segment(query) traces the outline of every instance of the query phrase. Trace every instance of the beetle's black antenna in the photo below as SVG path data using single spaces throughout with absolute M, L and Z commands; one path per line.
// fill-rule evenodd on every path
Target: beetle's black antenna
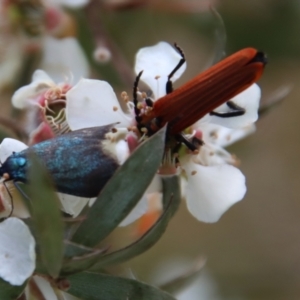
M 231 112 L 227 112 L 221 113 L 223 112 L 215 112 L 213 111 L 209 113 L 211 115 L 223 118 L 227 118 L 240 116 L 245 114 L 246 111 L 245 108 L 243 108 L 239 106 L 235 103 L 232 101 L 228 101 L 227 103 L 226 101 L 227 106 L 232 110 Z
M 13 183 L 15 187 L 26 200 L 31 201 L 31 200 L 28 196 L 28 194 L 27 196 L 25 192 L 24 194 L 24 192 L 16 181 L 13 181 Z
M 168 76 L 168 80 L 166 84 L 166 93 L 168 94 L 172 92 L 173 90 L 173 85 L 171 79 L 178 70 L 186 61 L 185 56 L 183 50 L 176 44 L 178 43 L 174 43 L 174 46 L 181 56 L 182 57 L 179 62 L 176 66 Z
M 140 121 L 140 109 L 138 107 L 138 94 L 137 96 L 138 89 L 138 85 L 141 77 L 143 73 L 143 71 L 140 71 L 137 76 L 134 82 L 133 89 L 133 97 L 134 109 L 136 117 L 136 120 L 138 124 Z

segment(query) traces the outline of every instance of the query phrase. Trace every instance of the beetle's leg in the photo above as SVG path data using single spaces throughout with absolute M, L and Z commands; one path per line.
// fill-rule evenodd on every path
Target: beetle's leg
M 171 79 L 176 72 L 186 61 L 184 53 L 182 49 L 175 43 L 174 45 L 176 49 L 182 57 L 179 62 L 176 66 L 168 76 L 168 79 L 166 85 L 166 93 L 168 94 L 172 92 L 173 90 L 173 85 Z
M 230 101 L 226 102 L 227 106 L 231 109 L 233 110 L 230 112 L 221 113 L 213 111 L 209 113 L 211 115 L 223 118 L 235 117 L 240 116 L 245 114 L 245 109 L 239 106 L 235 103 L 233 101 Z
M 175 137 L 178 142 L 182 143 L 187 146 L 186 147 L 192 151 L 198 150 L 200 146 L 204 145 L 204 142 L 201 140 L 195 137 L 194 137 L 190 140 L 186 138 L 183 134 L 177 134 Z
M 136 121 L 139 123 L 138 117 L 139 119 L 140 109 L 138 107 L 138 96 L 137 94 L 138 90 L 138 86 L 140 79 L 140 78 L 142 75 L 143 71 L 141 71 L 137 76 L 134 82 L 133 89 L 133 97 L 134 109 L 136 117 Z
M 16 181 L 13 181 L 13 183 L 15 187 L 19 192 L 26 200 L 31 201 L 31 200 L 25 192 L 24 192 Z

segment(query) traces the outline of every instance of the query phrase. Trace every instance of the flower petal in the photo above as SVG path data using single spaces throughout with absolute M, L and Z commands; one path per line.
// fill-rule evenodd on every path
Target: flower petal
M 146 47 L 139 50 L 136 56 L 135 69 L 136 75 L 141 71 L 143 71 L 141 78 L 151 89 L 156 99 L 160 98 L 166 94 L 166 85 L 168 78 L 168 76 L 177 65 L 182 57 L 180 55 L 171 45 L 165 42 L 160 42 L 155 45 L 150 47 Z M 171 80 L 174 82 L 182 75 L 186 68 L 186 63 L 184 63 L 179 70 L 176 71 Z
M 130 125 L 131 118 L 122 111 L 117 98 L 111 86 L 105 81 L 86 79 L 81 79 L 78 84 L 69 90 L 66 95 L 67 99 L 66 112 L 66 117 L 70 128 L 74 130 L 91 127 L 102 126 L 114 123 L 118 123 L 115 127 L 126 127 Z
M 247 89 L 230 100 L 239 106 L 245 109 L 245 114 L 241 116 L 225 118 L 221 118 L 216 116 L 210 116 L 210 122 L 221 125 L 225 127 L 232 128 L 241 128 L 246 127 L 254 123 L 258 118 L 258 113 L 259 103 L 261 95 L 261 90 L 257 84 L 254 84 Z M 216 112 L 223 113 L 232 111 L 226 103 L 213 110 Z
M 144 194 L 142 198 L 132 210 L 126 217 L 118 226 L 122 227 L 126 226 L 132 223 L 138 219 L 147 212 L 149 205 L 149 199 L 151 202 L 151 198 L 153 194 L 161 191 L 162 189 L 162 185 L 160 176 L 156 173 L 155 175 Z
M 142 215 L 146 213 L 148 208 L 148 201 L 146 196 L 144 195 L 140 201 L 137 204 L 125 218 L 118 226 L 120 227 L 124 227 L 132 223 L 142 216 Z
M 22 197 L 19 192 L 15 187 L 12 181 L 9 181 L 4 184 L 0 182 L 0 218 L 4 218 L 10 216 L 11 212 L 13 216 L 20 218 L 26 218 L 30 217 L 30 215 L 28 209 L 24 203 Z
M 57 299 L 57 296 L 53 288 L 49 282 L 44 278 L 40 276 L 36 275 L 33 278 L 38 288 L 42 294 L 43 295 L 43 299 L 48 300 Z
M 26 107 L 30 104 L 30 101 L 34 100 L 35 97 L 50 87 L 54 85 L 54 83 L 52 79 L 47 75 L 47 73 L 42 70 L 36 70 L 33 75 L 32 78 L 32 82 L 28 85 L 24 86 L 20 88 L 13 94 L 12 99 L 12 104 L 17 108 L 22 109 Z
M 246 192 L 245 178 L 241 171 L 230 165 L 222 164 L 224 165 L 207 166 L 207 167 L 196 164 L 190 161 L 184 165 L 188 180 L 186 188 L 186 200 L 188 209 L 194 217 L 201 221 L 210 223 L 218 221 L 222 214 L 234 204 L 242 199 Z
M 193 155 L 193 160 L 194 162 L 203 166 L 210 166 L 228 164 L 234 165 L 236 162 L 236 158 L 233 156 L 223 148 L 215 144 L 205 142 L 205 144 L 199 149 L 199 153 L 197 155 Z
M 25 281 L 25 280 L 31 276 L 35 268 L 35 241 L 28 227 L 19 219 L 12 217 L 3 221 L 0 225 L 0 277 L 6 281 L 13 285 L 22 285 Z
M 57 193 L 61 202 L 62 210 L 68 214 L 72 215 L 74 218 L 78 216 L 82 210 L 90 200 L 90 198 L 86 198 L 80 197 L 75 196 L 61 193 Z
M 89 1 L 90 0 L 52 0 L 50 1 L 48 0 L 49 3 L 46 4 L 51 5 L 61 5 L 65 6 L 69 8 L 79 8 L 86 5 Z
M 229 128 L 219 125 L 211 123 L 202 123 L 198 128 L 200 129 L 203 134 L 203 140 L 210 143 L 215 144 L 221 147 L 226 147 L 242 139 L 255 132 L 256 128 L 254 124 L 252 124 L 246 127 L 238 129 L 233 129 Z
M 123 164 L 128 157 L 130 153 L 129 154 L 129 149 L 127 141 L 121 140 L 117 142 L 115 146 L 116 149 L 115 150 L 118 161 L 120 165 Z
M 72 76 L 71 78 L 73 82 L 77 82 L 83 77 L 88 77 L 89 73 L 89 66 L 86 58 L 78 42 L 75 38 L 56 39 L 52 37 L 45 37 L 44 42 L 44 51 L 42 59 L 41 68 L 45 70 L 51 77 L 56 82 L 65 82 L 68 77 Z
M 13 152 L 19 152 L 23 150 L 28 148 L 28 146 L 21 142 L 17 140 L 10 138 L 5 138 L 2 142 L 0 146 L 0 162 L 3 163 L 4 163 L 9 156 L 13 154 Z

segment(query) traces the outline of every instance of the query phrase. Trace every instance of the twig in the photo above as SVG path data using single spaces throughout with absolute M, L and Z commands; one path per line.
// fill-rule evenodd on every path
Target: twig
M 115 43 L 111 38 L 107 32 L 106 33 L 105 27 L 102 23 L 101 18 L 99 18 L 99 12 L 102 9 L 101 2 L 96 0 L 92 0 L 86 8 L 87 19 L 89 23 L 89 27 L 91 30 L 96 42 L 105 46 L 111 51 L 112 57 L 111 61 L 114 67 L 118 73 L 123 83 L 127 86 L 131 86 L 135 78 L 134 72 L 122 53 Z

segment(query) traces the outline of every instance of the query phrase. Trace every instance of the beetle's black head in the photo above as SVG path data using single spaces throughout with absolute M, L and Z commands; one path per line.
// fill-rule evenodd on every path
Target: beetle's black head
M 6 180 L 16 180 L 20 181 L 25 182 L 26 178 L 26 170 L 27 160 L 24 156 L 20 156 L 16 153 L 15 153 L 10 156 L 7 159 L 1 166 L 0 169 L 0 176 L 5 177 Z

